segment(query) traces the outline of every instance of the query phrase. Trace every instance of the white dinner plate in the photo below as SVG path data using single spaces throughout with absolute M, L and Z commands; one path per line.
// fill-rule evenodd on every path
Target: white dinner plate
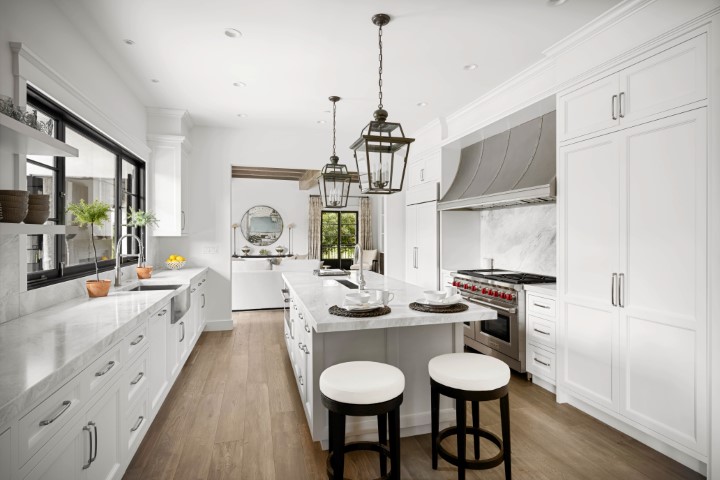
M 460 295 L 455 295 L 455 296 L 448 298 L 436 301 L 432 300 L 428 300 L 424 298 L 415 301 L 417 303 L 425 305 L 438 306 L 448 306 L 457 304 L 461 302 L 462 298 Z
M 382 304 L 372 303 L 366 303 L 364 304 L 343 304 L 342 308 L 348 311 L 360 311 L 358 312 L 374 310 L 383 306 Z

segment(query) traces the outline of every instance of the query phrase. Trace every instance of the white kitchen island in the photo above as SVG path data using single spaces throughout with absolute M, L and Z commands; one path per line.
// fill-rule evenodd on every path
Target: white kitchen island
M 365 318 L 349 318 L 329 314 L 328 309 L 334 305 L 341 306 L 346 293 L 353 291 L 337 281 L 348 280 L 355 283 L 357 272 L 348 277 L 319 277 L 309 272 L 285 272 L 283 276 L 287 290 L 285 317 L 285 334 L 287 347 L 313 440 L 321 441 L 323 448 L 327 448 L 327 413 L 320 400 L 319 377 L 324 369 L 338 363 L 359 360 L 383 362 L 400 368 L 404 374 L 406 383 L 401 413 L 401 436 L 411 436 L 430 432 L 430 382 L 427 367 L 428 361 L 435 356 L 446 353 L 464 351 L 463 322 L 496 319 L 496 311 L 472 304 L 466 312 L 448 314 L 425 313 L 411 310 L 408 305 L 422 297 L 423 288 L 371 272 L 365 273 L 366 290 L 387 289 L 396 295 L 389 305 L 393 312 L 384 316 Z M 374 438 L 377 424 L 375 417 L 348 417 L 346 431 L 349 440 Z M 450 399 L 441 399 L 440 423 L 454 421 L 454 408 Z

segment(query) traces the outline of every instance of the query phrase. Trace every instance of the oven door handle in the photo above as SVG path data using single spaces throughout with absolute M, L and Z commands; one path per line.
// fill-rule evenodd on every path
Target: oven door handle
M 470 298 L 464 298 L 468 301 L 485 306 L 512 314 L 513 314 L 517 313 L 515 308 L 509 308 L 496 305 L 478 300 Z

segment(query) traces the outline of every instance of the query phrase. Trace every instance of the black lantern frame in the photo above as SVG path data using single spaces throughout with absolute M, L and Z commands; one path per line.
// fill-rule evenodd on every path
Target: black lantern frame
M 336 153 L 336 105 L 340 98 L 336 96 L 332 96 L 328 98 L 333 104 L 333 154 L 330 158 L 330 162 L 324 166 L 318 179 L 318 184 L 322 201 L 325 208 L 332 209 L 339 209 L 347 207 L 352 177 L 344 164 L 339 164 L 339 159 Z
M 388 113 L 383 107 L 382 78 L 383 69 L 382 38 L 382 28 L 390 22 L 390 16 L 386 14 L 375 14 L 371 20 L 378 28 L 379 64 L 378 74 L 379 98 L 378 109 L 373 113 L 374 120 L 368 123 L 361 132 L 360 136 L 350 147 L 353 151 L 358 171 L 361 194 L 392 194 L 402 190 L 410 145 L 415 139 L 406 137 L 400 123 L 387 122 Z

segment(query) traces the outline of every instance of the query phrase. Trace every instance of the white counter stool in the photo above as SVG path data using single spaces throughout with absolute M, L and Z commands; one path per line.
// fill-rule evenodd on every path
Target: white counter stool
M 399 407 L 403 400 L 405 377 L 399 369 L 390 365 L 367 361 L 354 361 L 334 365 L 323 371 L 319 379 L 319 385 L 323 405 L 329 410 L 329 451 L 327 463 L 327 471 L 329 480 L 342 480 L 344 471 L 344 453 L 363 449 L 380 453 L 380 467 L 381 479 L 400 479 L 400 426 Z M 356 442 L 345 444 L 345 419 L 347 415 L 354 416 L 377 416 L 378 424 L 378 442 Z M 387 435 L 388 419 L 390 426 L 390 442 L 388 448 Z M 387 474 L 387 460 L 390 456 L 391 472 Z
M 504 462 L 506 480 L 511 480 L 511 460 L 508 385 L 510 378 L 510 369 L 504 362 L 489 356 L 473 353 L 453 353 L 437 356 L 430 360 L 428 367 L 431 383 L 432 462 L 432 469 L 437 469 L 438 455 L 450 463 L 457 466 L 459 480 L 465 480 L 465 469 L 478 470 L 493 468 Z M 487 401 L 500 399 L 502 438 L 489 431 L 479 427 L 479 402 Z M 441 394 L 456 400 L 456 425 L 439 432 L 439 402 Z M 480 460 L 480 437 L 488 439 L 499 448 L 499 453 L 492 458 Z M 441 445 L 442 440 L 453 435 L 457 437 L 457 456 L 450 453 Z M 465 455 L 467 431 L 474 435 L 474 460 L 467 459 Z M 466 401 L 471 401 L 472 407 L 473 427 L 466 427 Z

